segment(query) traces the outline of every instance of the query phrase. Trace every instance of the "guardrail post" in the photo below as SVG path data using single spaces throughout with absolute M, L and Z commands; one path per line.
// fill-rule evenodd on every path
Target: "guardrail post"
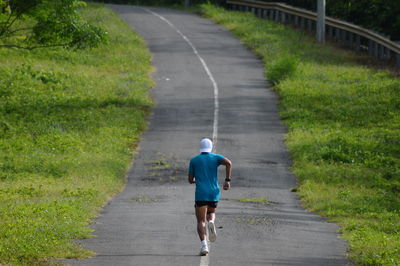
M 361 43 L 361 39 L 360 35 L 356 34 L 355 37 L 355 48 L 358 53 L 360 50 Z
M 378 57 L 379 53 L 379 44 L 375 42 L 374 43 L 374 47 L 373 51 L 374 57 Z
M 325 0 L 318 0 L 317 17 L 317 25 L 316 30 L 317 34 L 317 41 L 320 43 L 324 43 L 325 41 L 325 7 L 326 3 Z
M 281 12 L 281 22 L 284 24 L 286 21 L 286 14 L 283 12 Z
M 349 39 L 349 44 L 351 48 L 354 48 L 355 46 L 355 38 L 353 33 L 349 32 L 348 31 Z
M 378 44 L 378 57 L 379 59 L 383 59 L 384 57 L 384 50 L 382 45 Z
M 312 21 L 313 20 L 309 19 L 307 21 L 307 30 L 310 32 L 312 32 Z
M 265 18 L 269 15 L 266 14 L 268 14 L 268 10 L 264 9 L 263 8 L 263 13 L 262 17 Z
M 396 56 L 396 63 L 397 67 L 399 67 L 400 69 L 400 53 L 397 53 Z
M 335 30 L 332 26 L 328 26 L 328 34 L 329 38 L 333 39 L 334 35 L 334 30 Z
M 340 30 L 339 28 L 335 28 L 334 40 L 337 42 L 341 41 L 340 40 L 340 33 L 341 35 Z
M 373 56 L 373 41 L 369 39 L 368 42 L 368 54 L 369 56 Z
M 346 31 L 345 30 L 341 30 L 341 39 L 343 44 L 346 45 Z
M 386 47 L 382 45 L 380 45 L 380 59 L 386 60 L 390 58 L 390 53 L 388 53 L 388 51 L 387 47 Z
M 385 60 L 389 60 L 390 58 L 390 51 L 387 47 L 383 46 L 383 50 L 384 58 Z
M 389 48 L 385 47 L 386 51 L 386 56 L 387 60 L 390 60 L 391 56 L 391 50 Z
M 338 29 L 338 33 L 337 36 L 340 43 L 343 43 L 344 39 L 343 41 L 344 38 L 343 37 L 343 30 L 342 29 Z
M 299 16 L 295 15 L 294 16 L 294 23 L 297 28 L 299 25 Z
M 376 57 L 376 44 L 373 40 L 372 42 L 372 46 L 371 55 L 372 57 Z
M 345 43 L 348 47 L 352 47 L 352 34 L 350 32 L 346 31 L 345 32 Z
M 275 12 L 275 15 L 274 20 L 277 22 L 279 22 L 279 19 L 280 13 L 277 9 Z
M 344 30 L 340 30 L 340 38 L 343 44 L 346 44 L 346 31 Z

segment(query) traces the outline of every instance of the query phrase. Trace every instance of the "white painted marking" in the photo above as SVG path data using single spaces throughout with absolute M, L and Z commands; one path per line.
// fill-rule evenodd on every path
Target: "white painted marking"
M 195 55 L 197 56 L 206 72 L 213 86 L 214 90 L 214 113 L 213 132 L 212 136 L 214 153 L 216 151 L 216 147 L 218 135 L 218 123 L 219 105 L 218 86 L 215 80 L 204 59 L 200 55 L 198 51 L 191 41 L 173 24 L 168 20 L 164 17 L 146 8 L 141 8 L 144 10 L 156 16 L 165 22 L 175 30 L 189 45 L 192 49 Z M 200 262 L 200 266 L 209 266 L 209 254 L 205 256 L 201 256 Z
M 208 266 L 209 264 L 209 253 L 208 255 L 202 256 L 201 255 L 200 264 L 199 266 Z
M 178 29 L 168 20 L 162 16 L 146 8 L 141 8 L 144 10 L 156 16 L 165 22 L 173 28 L 189 45 L 192 49 L 195 55 L 197 56 L 211 81 L 214 89 L 214 110 L 213 131 L 212 138 L 214 146 L 214 152 L 216 152 L 216 147 L 218 135 L 218 123 L 219 109 L 219 105 L 218 86 L 212 74 L 204 60 L 200 55 L 198 51 L 191 41 Z

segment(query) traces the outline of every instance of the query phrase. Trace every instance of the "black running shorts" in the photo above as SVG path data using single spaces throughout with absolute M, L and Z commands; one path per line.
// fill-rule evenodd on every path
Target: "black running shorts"
M 195 205 L 193 206 L 198 207 L 207 206 L 213 208 L 217 208 L 218 201 L 195 201 Z

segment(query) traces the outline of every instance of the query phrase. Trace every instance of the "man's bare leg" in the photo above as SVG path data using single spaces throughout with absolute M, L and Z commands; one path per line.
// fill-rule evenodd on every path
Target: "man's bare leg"
M 208 207 L 207 212 L 207 221 L 210 222 L 215 222 L 215 208 Z
M 213 242 L 216 240 L 217 235 L 215 225 L 215 208 L 213 208 L 209 207 L 207 213 L 208 228 L 209 238 L 210 241 Z
M 206 237 L 207 233 L 206 226 L 207 210 L 207 206 L 204 206 L 200 207 L 195 207 L 196 216 L 197 220 L 197 230 L 199 237 L 201 241 L 201 246 L 200 255 L 204 255 L 208 254 L 209 251 L 207 242 Z
M 197 220 L 197 230 L 199 237 L 201 241 L 206 240 L 206 222 L 207 210 L 207 206 L 203 206 L 201 207 L 195 207 L 196 216 Z

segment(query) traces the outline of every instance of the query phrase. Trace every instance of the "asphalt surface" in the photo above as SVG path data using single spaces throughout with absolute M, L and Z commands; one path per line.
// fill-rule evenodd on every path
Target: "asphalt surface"
M 290 160 L 283 140 L 286 130 L 278 116 L 277 107 L 278 98 L 265 80 L 261 61 L 226 30 L 212 22 L 193 14 L 167 9 L 109 5 L 145 39 L 153 56 L 153 61 L 156 71 L 153 76 L 157 83 L 152 93 L 156 103 L 149 125 L 149 130 L 143 134 L 138 153 L 128 175 L 128 183 L 124 191 L 113 199 L 104 209 L 93 225 L 96 237 L 79 241 L 85 247 L 96 252 L 97 256 L 84 260 L 65 260 L 64 262 L 75 265 L 239 265 L 349 265 L 346 256 L 346 243 L 338 237 L 336 225 L 302 209 L 295 193 L 289 192 L 296 184 L 295 178 L 289 170 Z M 231 190 L 222 192 L 222 199 L 217 210 L 216 224 L 218 232 L 218 240 L 210 245 L 210 254 L 205 257 L 198 256 L 200 242 L 197 237 L 193 204 L 194 196 L 194 186 L 187 183 L 187 169 L 189 159 L 198 154 L 198 143 L 202 137 L 212 137 L 214 133 L 215 89 L 199 57 L 203 59 L 218 86 L 218 130 L 216 151 L 233 161 L 233 178 Z M 238 201 L 247 198 L 267 199 L 270 204 Z M 221 184 L 225 176 L 222 168 L 220 174 Z M 194 46 L 198 54 L 194 53 Z

